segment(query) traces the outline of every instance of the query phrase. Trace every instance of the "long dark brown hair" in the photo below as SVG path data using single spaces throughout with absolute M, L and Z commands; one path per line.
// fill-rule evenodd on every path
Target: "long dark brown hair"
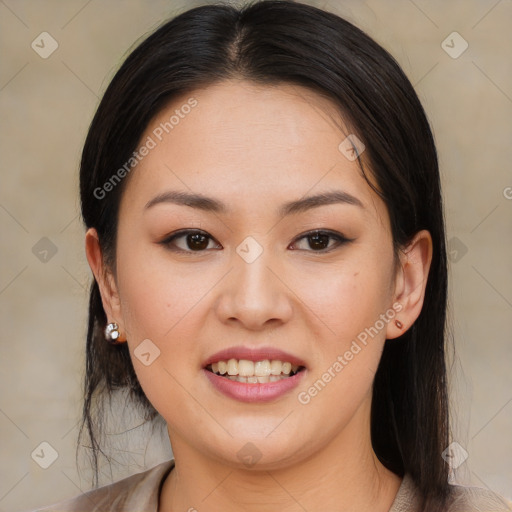
M 371 435 L 374 451 L 383 464 L 398 475 L 410 474 L 421 493 L 423 511 L 441 511 L 448 492 L 448 468 L 441 456 L 449 441 L 447 386 L 445 362 L 445 321 L 447 301 L 447 272 L 444 223 L 437 154 L 428 120 L 413 87 L 393 57 L 361 30 L 337 15 L 297 2 L 272 0 L 251 3 L 242 8 L 225 5 L 209 5 L 189 10 L 162 25 L 129 55 L 108 86 L 91 124 L 83 150 L 80 172 L 81 209 L 85 227 L 96 227 L 106 265 L 115 273 L 117 224 L 119 204 L 126 180 L 119 183 L 103 200 L 98 191 L 130 158 L 150 120 L 174 97 L 233 77 L 269 85 L 288 83 L 306 87 L 330 99 L 356 135 L 366 145 L 365 158 L 376 185 L 375 189 L 386 203 L 390 219 L 395 252 L 406 245 L 419 230 L 426 229 L 432 235 L 434 251 L 422 311 L 410 329 L 397 339 L 386 342 L 374 383 L 371 416 Z M 107 322 L 97 282 L 93 280 L 90 292 L 83 416 L 78 443 L 87 434 L 97 479 L 97 456 L 102 453 L 100 404 L 117 390 L 128 390 L 135 406 L 141 408 L 147 421 L 155 420 L 158 414 L 146 397 L 135 375 L 127 345 L 113 346 L 105 342 L 103 331 Z

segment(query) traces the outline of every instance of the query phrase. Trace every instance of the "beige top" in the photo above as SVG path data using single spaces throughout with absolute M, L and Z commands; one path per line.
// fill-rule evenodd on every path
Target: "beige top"
M 43 509 L 38 509 L 39 512 L 158 512 L 158 502 L 161 488 L 165 479 L 174 466 L 174 459 L 160 464 L 144 472 L 136 474 L 114 483 L 87 492 L 77 497 Z M 490 491 L 480 488 L 455 485 L 453 489 L 453 496 L 449 509 L 445 512 L 512 512 L 512 504 L 507 504 L 503 498 Z M 405 475 L 391 508 L 389 512 L 417 512 L 417 495 L 414 483 L 409 475 Z

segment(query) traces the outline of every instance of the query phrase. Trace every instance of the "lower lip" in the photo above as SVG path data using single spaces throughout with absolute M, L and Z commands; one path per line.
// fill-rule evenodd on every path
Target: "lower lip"
M 275 400 L 288 392 L 297 386 L 301 380 L 306 370 L 301 371 L 291 377 L 283 378 L 278 381 L 266 383 L 253 383 L 255 384 L 237 382 L 225 377 L 220 376 L 208 370 L 202 369 L 206 376 L 214 387 L 223 394 L 234 399 L 245 402 L 265 402 Z

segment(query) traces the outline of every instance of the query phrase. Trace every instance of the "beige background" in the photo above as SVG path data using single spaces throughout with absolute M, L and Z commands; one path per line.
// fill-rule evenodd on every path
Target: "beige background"
M 0 473 L 0 511 L 21 511 L 69 497 L 89 488 L 87 471 L 77 472 L 74 449 L 79 415 L 89 273 L 83 250 L 83 229 L 78 216 L 77 175 L 78 161 L 86 130 L 103 91 L 128 50 L 163 21 L 190 6 L 206 3 L 163 0 L 72 1 L 0 0 L 0 48 L 1 183 L 0 194 L 1 256 L 0 278 L 1 372 L 0 427 L 2 458 Z M 422 0 L 342 0 L 326 2 L 309 2 L 337 12 L 368 32 L 397 58 L 415 86 L 431 120 L 440 155 L 451 256 L 451 314 L 457 353 L 451 378 L 455 420 L 454 438 L 470 456 L 455 472 L 456 481 L 490 488 L 512 499 L 512 347 L 511 340 L 512 296 L 512 140 L 511 0 L 426 1 Z M 153 436 L 147 448 L 142 426 L 122 435 L 118 433 L 141 424 L 137 416 L 127 416 L 124 429 L 113 425 L 110 437 L 115 447 L 113 468 L 103 467 L 102 484 L 145 469 L 170 457 L 168 438 Z M 58 48 L 47 60 L 40 57 L 30 45 L 45 30 L 58 42 Z M 58 459 L 47 469 L 42 469 L 30 455 L 45 440 L 58 452 Z M 467 50 L 454 60 L 440 45 L 455 30 L 470 44 Z M 42 248 L 49 250 L 46 262 L 40 260 Z

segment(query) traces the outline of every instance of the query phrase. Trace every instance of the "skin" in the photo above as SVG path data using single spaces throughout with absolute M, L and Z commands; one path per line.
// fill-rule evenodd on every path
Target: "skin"
M 116 321 L 127 339 L 136 373 L 149 400 L 166 420 L 176 465 L 164 482 L 158 511 L 276 511 L 389 511 L 402 479 L 381 465 L 372 449 L 370 435 L 371 387 L 384 345 L 407 330 L 421 312 L 433 246 L 429 232 L 421 230 L 400 253 L 398 264 L 394 258 L 388 212 L 384 203 L 365 181 L 356 161 L 349 161 L 337 148 L 347 135 L 339 128 L 344 126 L 331 102 L 305 89 L 291 85 L 265 86 L 234 80 L 216 84 L 174 100 L 149 124 L 142 141 L 192 95 L 199 103 L 139 164 L 129 177 L 120 205 L 115 277 L 104 265 L 96 231 L 90 228 L 86 235 L 86 255 L 100 287 L 109 322 Z M 270 345 L 291 353 L 306 361 L 307 370 L 299 387 L 272 402 L 252 404 L 237 401 L 220 394 L 201 373 L 202 361 L 218 350 L 243 344 L 250 346 Z M 298 403 L 297 393 L 308 389 L 350 346 L 352 341 L 398 301 L 402 309 L 396 316 L 404 326 L 401 330 L 391 321 L 307 404 Z M 276 212 L 284 202 L 331 190 L 344 190 L 359 199 L 363 207 L 345 203 L 326 205 L 283 217 Z M 229 210 L 226 214 L 209 212 L 183 205 L 161 203 L 145 210 L 147 202 L 167 190 L 200 193 L 224 202 Z M 189 253 L 174 252 L 161 242 L 171 233 L 184 228 L 204 230 L 212 238 L 206 250 L 192 252 L 183 237 L 174 243 Z M 340 245 L 330 239 L 327 253 L 316 250 L 301 236 L 314 229 L 333 230 L 352 240 Z M 162 353 L 149 367 L 142 364 L 132 353 L 144 339 L 150 339 Z M 248 235 L 261 245 L 263 253 L 249 265 L 235 250 Z M 236 454 L 248 441 L 256 446 L 262 458 L 248 469 Z

